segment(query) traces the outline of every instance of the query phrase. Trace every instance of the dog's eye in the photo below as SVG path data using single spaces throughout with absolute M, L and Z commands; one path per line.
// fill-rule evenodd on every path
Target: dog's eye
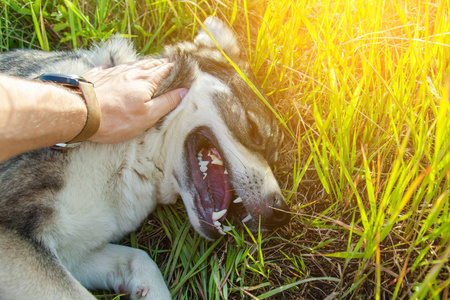
M 272 136 L 270 137 L 266 143 L 265 152 L 265 154 L 269 163 L 269 164 L 273 165 L 277 163 L 279 158 L 279 151 L 282 147 L 282 142 L 284 138 L 284 133 L 283 131 L 279 132 L 278 127 L 275 127 L 273 132 L 274 132 Z
M 259 146 L 263 144 L 263 140 L 261 136 L 257 126 L 255 122 L 250 119 L 249 120 L 249 132 L 252 139 L 255 144 Z
M 279 158 L 278 153 L 278 151 L 275 151 L 272 155 L 272 156 L 271 160 L 273 164 L 277 163 Z

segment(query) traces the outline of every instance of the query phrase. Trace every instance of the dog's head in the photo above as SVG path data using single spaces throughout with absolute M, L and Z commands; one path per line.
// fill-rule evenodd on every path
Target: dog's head
M 194 228 L 203 236 L 211 239 L 216 238 L 225 231 L 229 230 L 227 219 L 232 225 L 245 223 L 250 229 L 257 230 L 261 219 L 261 229 L 272 229 L 285 224 L 289 219 L 288 208 L 270 166 L 277 161 L 279 136 L 279 128 L 273 114 L 243 79 L 223 55 L 206 31 L 202 30 L 192 43 L 184 43 L 166 48 L 165 55 L 177 62 L 172 73 L 162 84 L 159 92 L 181 87 L 188 87 L 189 91 L 178 108 L 154 127 L 164 131 L 164 156 L 166 184 L 160 187 L 161 198 L 172 193 L 181 195 L 187 209 L 190 220 Z M 232 31 L 216 18 L 208 18 L 204 23 L 206 28 L 223 50 L 249 78 L 253 78 L 249 65 L 243 57 L 238 43 Z

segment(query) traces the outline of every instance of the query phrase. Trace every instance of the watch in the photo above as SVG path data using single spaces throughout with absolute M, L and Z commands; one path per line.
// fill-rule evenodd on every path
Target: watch
M 65 143 L 59 143 L 51 147 L 54 149 L 61 150 L 72 149 L 95 134 L 99 129 L 101 118 L 101 110 L 94 91 L 94 87 L 93 83 L 87 81 L 82 77 L 77 75 L 73 75 L 54 73 L 47 73 L 34 78 L 41 81 L 48 82 L 52 82 L 75 90 L 79 90 L 83 99 L 85 102 L 87 110 L 87 116 L 85 125 L 81 132 L 76 137 Z

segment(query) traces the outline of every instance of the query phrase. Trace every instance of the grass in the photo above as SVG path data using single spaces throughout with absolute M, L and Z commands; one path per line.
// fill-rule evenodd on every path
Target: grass
M 117 33 L 129 36 L 143 54 L 159 51 L 164 44 L 192 38 L 199 27 L 191 11 L 201 19 L 210 14 L 215 14 L 228 21 L 236 31 L 266 94 L 274 101 L 276 111 L 287 125 L 281 160 L 274 170 L 292 209 L 293 219 L 288 227 L 269 234 L 236 231 L 213 243 L 201 239 L 189 226 L 182 205 L 160 208 L 145 224 L 124 243 L 147 250 L 161 268 L 175 299 L 448 299 L 450 282 L 450 216 L 449 209 L 450 173 L 450 97 L 446 87 L 446 76 L 450 74 L 450 3 L 446 0 L 414 1 L 392 0 L 338 0 L 332 1 L 280 0 L 172 1 L 168 0 L 110 1 L 40 1 L 28 2 L 0 0 L 0 49 L 4 51 L 13 48 L 70 49 L 83 47 Z

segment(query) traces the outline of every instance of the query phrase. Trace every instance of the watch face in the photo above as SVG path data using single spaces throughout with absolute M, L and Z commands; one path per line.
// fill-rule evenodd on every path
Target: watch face
M 47 74 L 43 74 L 36 78 L 42 81 L 54 82 L 63 85 L 71 87 L 75 87 L 79 85 L 79 81 L 83 81 L 85 82 L 86 80 L 80 76 L 76 75 L 63 74 L 55 73 L 45 73 Z

